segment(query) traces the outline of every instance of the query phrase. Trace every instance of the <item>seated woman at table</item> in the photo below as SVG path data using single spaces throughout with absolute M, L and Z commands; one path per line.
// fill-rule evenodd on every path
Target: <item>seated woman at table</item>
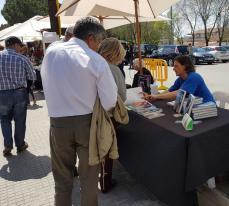
M 174 59 L 174 70 L 176 74 L 178 77 L 174 84 L 174 85 L 169 88 L 168 92 L 154 95 L 149 95 L 145 94 L 143 98 L 149 101 L 164 100 L 174 100 L 176 99 L 177 91 L 180 89 L 184 90 L 191 94 L 195 96 L 201 97 L 203 98 L 203 102 L 215 101 L 213 96 L 209 90 L 200 74 L 196 73 L 195 68 L 189 56 L 179 56 Z
M 140 69 L 139 64 L 139 59 L 137 58 L 133 60 L 133 69 L 137 71 L 137 72 L 134 76 L 133 82 L 132 84 L 132 88 L 141 86 L 139 84 Z M 154 82 L 154 80 L 152 76 L 150 71 L 144 67 L 144 62 L 142 59 L 142 69 L 143 73 L 141 74 L 145 75 L 149 75 L 150 77 L 150 84 L 153 84 Z
M 118 93 L 123 101 L 127 100 L 126 99 L 126 89 L 125 80 L 123 75 L 120 69 L 117 65 L 118 65 L 122 62 L 124 58 L 126 53 L 125 50 L 119 40 L 115 38 L 105 38 L 101 43 L 98 52 L 108 63 L 111 71 L 113 75 L 115 81 L 118 88 Z M 100 186 L 101 190 L 104 194 L 105 193 L 109 191 L 115 186 L 116 182 L 112 177 L 113 160 L 108 157 L 108 154 L 105 159 L 104 169 L 101 165 Z M 113 124 L 115 129 L 117 127 L 117 123 L 112 119 Z

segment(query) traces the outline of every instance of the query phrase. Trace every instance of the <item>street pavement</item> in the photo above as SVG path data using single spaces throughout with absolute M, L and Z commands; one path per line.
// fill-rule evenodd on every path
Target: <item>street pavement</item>
M 16 154 L 16 147 L 13 151 L 13 156 L 6 158 L 2 157 L 3 143 L 3 139 L 1 131 L 0 134 L 0 152 L 1 150 L 0 159 L 0 206 L 54 206 L 54 183 L 51 168 L 49 142 L 49 122 L 46 105 L 43 95 L 43 93 L 37 92 L 36 96 L 40 100 L 36 101 L 39 106 L 29 108 L 27 115 L 27 122 L 26 141 L 28 142 L 29 146 L 28 150 L 20 154 Z M 132 178 L 128 174 L 118 161 L 115 161 L 114 168 L 114 177 L 117 181 L 117 186 L 110 192 L 106 194 L 99 193 L 99 206 L 164 206 L 158 202 L 146 188 L 139 184 Z M 73 200 L 73 205 L 77 206 L 80 205 L 79 197 L 80 197 L 79 181 L 77 177 L 74 181 Z
M 36 92 L 38 106 L 28 108 L 26 140 L 29 145 L 28 150 L 23 153 L 19 154 L 16 153 L 16 149 L 13 150 L 13 156 L 6 159 L 0 153 L 0 206 L 54 206 L 54 183 L 52 175 L 50 161 L 49 138 L 49 122 L 45 100 L 42 92 Z M 99 193 L 99 198 L 100 206 L 162 206 L 163 204 L 156 200 L 150 192 L 144 187 L 136 182 L 117 161 L 115 161 L 114 170 L 114 178 L 118 181 L 118 185 L 110 193 L 106 194 Z M 229 93 L 229 83 L 228 79 L 229 73 L 229 63 L 221 64 L 197 66 L 197 70 L 204 78 L 210 89 L 214 92 Z M 74 182 L 73 199 L 73 205 L 79 205 L 79 195 L 80 197 L 79 182 L 77 177 Z M 126 82 L 131 84 L 134 74 L 134 70 L 129 70 L 127 65 L 125 68 L 126 76 Z M 171 67 L 169 69 L 169 81 L 164 85 L 170 86 L 176 78 Z M 3 138 L 0 131 L 0 151 L 3 151 Z

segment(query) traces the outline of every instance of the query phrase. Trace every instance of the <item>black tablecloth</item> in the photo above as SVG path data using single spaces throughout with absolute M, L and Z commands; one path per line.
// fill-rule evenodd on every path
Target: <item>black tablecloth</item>
M 117 131 L 119 151 L 120 155 L 120 161 L 127 170 L 139 181 L 149 188 L 158 199 L 166 203 L 170 206 L 191 206 L 198 205 L 196 192 L 195 188 L 205 182 L 211 177 L 218 175 L 225 171 L 229 171 L 229 110 L 218 109 L 218 117 L 211 118 L 202 120 L 202 123 L 195 125 L 193 131 L 185 131 L 181 124 L 176 124 L 175 121 L 182 118 L 174 118 L 172 107 L 168 106 L 163 102 L 159 102 L 155 104 L 162 109 L 166 116 L 150 120 L 131 111 L 129 112 L 130 122 L 127 126 L 120 126 Z

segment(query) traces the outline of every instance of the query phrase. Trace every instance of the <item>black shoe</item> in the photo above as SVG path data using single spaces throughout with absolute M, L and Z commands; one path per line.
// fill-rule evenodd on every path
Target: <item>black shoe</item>
M 111 188 L 113 188 L 117 186 L 117 180 L 116 179 L 112 179 L 111 182 Z
M 6 157 L 13 155 L 11 153 L 12 148 L 6 147 L 5 147 L 3 151 L 3 156 Z
M 77 169 L 77 167 L 74 167 L 74 173 L 73 171 L 74 177 L 78 177 L 79 175 Z
M 28 148 L 28 144 L 25 142 L 26 143 L 22 146 L 18 148 L 17 149 L 17 153 L 23 152 L 24 151 Z
M 113 188 L 117 186 L 117 181 L 114 179 L 113 178 L 109 184 L 107 183 L 105 184 L 105 188 L 102 188 L 101 183 L 100 181 L 101 191 L 103 193 L 107 193 L 113 189 Z

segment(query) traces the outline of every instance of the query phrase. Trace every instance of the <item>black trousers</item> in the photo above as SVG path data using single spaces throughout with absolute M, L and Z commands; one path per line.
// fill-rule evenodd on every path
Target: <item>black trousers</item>
M 100 187 L 102 192 L 105 193 L 109 191 L 112 187 L 112 174 L 113 164 L 113 160 L 109 158 L 109 156 L 108 154 L 105 158 L 105 162 L 103 166 L 101 163 L 100 181 Z M 118 123 L 113 119 L 112 118 L 112 122 L 115 129 L 116 130 L 119 125 L 119 123 Z

